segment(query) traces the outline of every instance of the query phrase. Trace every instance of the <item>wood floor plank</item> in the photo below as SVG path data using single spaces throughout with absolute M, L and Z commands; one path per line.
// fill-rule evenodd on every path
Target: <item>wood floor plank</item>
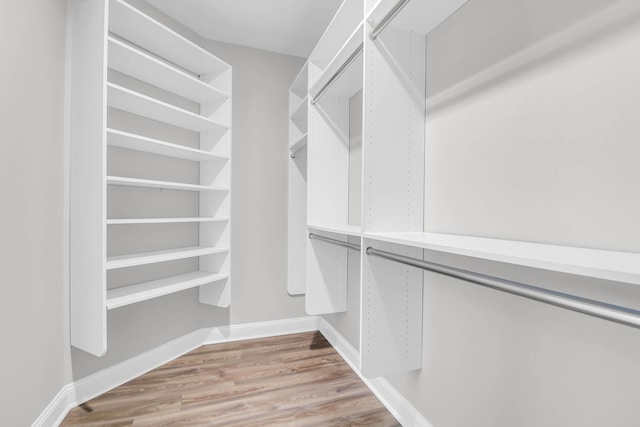
M 147 426 L 240 426 L 244 427 L 261 426 L 400 426 L 394 418 L 375 397 L 319 332 L 305 333 L 203 346 L 189 353 L 73 409 L 63 421 L 62 426 L 142 427 Z

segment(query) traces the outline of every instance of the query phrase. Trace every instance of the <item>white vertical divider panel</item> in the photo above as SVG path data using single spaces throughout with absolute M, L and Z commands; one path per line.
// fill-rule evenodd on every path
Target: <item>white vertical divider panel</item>
M 335 224 L 348 225 L 349 140 L 349 97 L 327 93 L 314 105 L 310 105 L 308 125 L 308 155 L 307 182 L 308 186 L 307 215 L 309 225 L 330 226 Z M 339 246 L 307 239 L 306 312 L 312 315 L 346 311 L 347 273 L 347 249 Z M 320 70 L 309 62 L 310 74 L 310 81 L 315 81 Z M 346 241 L 346 236 L 337 234 L 330 237 Z
M 303 151 L 289 161 L 289 178 L 288 235 L 288 293 L 292 295 L 297 295 L 304 294 L 306 289 L 306 248 L 308 237 L 307 237 L 306 214 L 307 192 L 306 186 L 307 182 L 307 159 L 306 152 Z
M 305 146 L 300 144 L 301 137 L 307 133 L 307 126 L 300 126 L 290 115 L 289 126 L 289 149 L 295 152 L 295 158 L 289 156 L 288 167 L 288 269 L 287 290 L 290 295 L 304 295 L 306 290 L 307 217 L 307 151 Z M 289 113 L 293 114 L 303 101 L 307 103 L 306 116 L 303 121 L 308 125 L 308 76 L 308 61 L 302 68 L 291 86 L 289 93 Z
M 70 251 L 71 345 L 97 356 L 105 355 L 107 345 L 106 300 L 106 139 L 107 13 L 107 1 L 97 0 L 78 3 L 72 10 L 72 39 L 71 78 L 74 83 L 71 89 L 70 215 L 72 222 L 70 229 Z
M 363 150 L 363 232 L 398 231 L 423 231 L 424 148 L 425 130 L 425 36 L 389 26 L 374 40 L 367 39 L 365 43 L 364 122 Z M 422 355 L 422 297 L 423 275 L 420 270 L 366 255 L 366 247 L 371 246 L 422 259 L 422 250 L 364 239 L 362 254 L 360 369 L 366 377 L 372 377 L 421 368 Z
M 227 157 L 227 161 L 212 160 L 200 162 L 200 184 L 231 189 L 231 151 L 232 84 L 231 67 L 215 78 L 204 74 L 201 79 L 229 95 L 228 99 L 221 105 L 207 101 L 201 104 L 200 112 L 203 116 L 214 119 L 228 128 L 222 136 L 215 132 L 201 132 L 200 137 L 200 149 L 222 156 Z M 199 257 L 199 270 L 204 271 L 229 275 L 231 259 L 230 246 L 231 223 L 230 219 L 231 197 L 231 191 L 226 192 L 217 192 L 199 193 L 200 215 L 217 218 L 226 218 L 225 222 L 203 223 L 199 224 L 199 242 L 201 246 L 225 248 L 227 252 Z M 199 287 L 199 301 L 204 304 L 222 307 L 229 307 L 231 302 L 231 277 Z
M 361 298 L 360 369 L 364 376 L 369 378 L 417 369 L 421 369 L 422 355 L 422 326 L 423 274 L 422 270 L 376 257 L 364 256 Z M 362 254 L 370 246 L 395 253 L 422 259 L 422 249 L 369 240 L 363 239 Z
M 347 248 L 322 241 L 307 238 L 307 281 L 305 307 L 308 314 L 313 315 L 342 312 L 347 311 L 348 255 Z M 348 240 L 346 235 L 326 233 L 326 237 L 346 242 Z

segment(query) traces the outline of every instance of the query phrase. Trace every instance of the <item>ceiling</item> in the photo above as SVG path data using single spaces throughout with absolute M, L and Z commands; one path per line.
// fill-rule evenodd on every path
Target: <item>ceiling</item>
M 307 58 L 343 0 L 146 0 L 152 5 L 194 31 L 203 38 L 225 42 Z

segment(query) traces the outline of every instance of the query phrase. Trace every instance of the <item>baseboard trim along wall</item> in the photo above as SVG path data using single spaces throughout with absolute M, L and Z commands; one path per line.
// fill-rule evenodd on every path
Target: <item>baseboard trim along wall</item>
M 365 378 L 361 373 L 359 369 L 359 352 L 328 322 L 322 316 L 318 316 L 318 329 L 325 337 L 353 370 L 396 419 L 404 426 L 419 427 L 434 427 L 416 408 L 385 379 L 381 377 L 375 378 Z
M 58 426 L 71 409 L 80 404 L 96 397 L 130 380 L 204 345 L 298 333 L 319 330 L 384 405 L 398 420 L 403 426 L 432 427 L 430 423 L 387 381 L 381 378 L 367 379 L 362 376 L 358 368 L 358 352 L 321 316 L 306 317 L 202 329 L 198 330 L 120 363 L 63 387 L 32 425 L 34 427 Z

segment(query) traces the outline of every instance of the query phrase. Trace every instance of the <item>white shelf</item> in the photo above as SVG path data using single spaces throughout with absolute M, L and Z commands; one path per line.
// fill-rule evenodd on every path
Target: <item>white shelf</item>
M 469 0 L 430 0 L 428 1 L 409 1 L 399 13 L 390 22 L 389 26 L 401 28 L 405 30 L 424 35 L 427 34 Z M 398 0 L 379 0 L 369 14 L 366 20 L 372 27 L 380 22 L 393 8 L 398 2 Z
M 185 72 L 154 57 L 147 53 L 113 37 L 108 37 L 108 66 L 112 69 L 196 102 L 201 103 L 208 101 L 218 105 L 228 99 L 228 95 Z
M 290 119 L 301 131 L 306 133 L 307 127 L 308 98 L 306 96 L 290 115 Z
M 356 51 L 361 48 L 363 43 L 364 29 L 364 22 L 360 24 L 344 44 L 311 87 L 309 93 L 312 98 L 316 98 L 321 89 L 330 81 L 337 72 Z M 343 94 L 349 97 L 358 90 L 362 88 L 362 59 L 364 55 L 360 54 L 359 58 L 352 63 L 332 85 L 330 90 Z
M 207 247 L 196 246 L 190 247 L 141 253 L 123 255 L 107 257 L 106 268 L 108 270 L 136 266 L 176 260 L 196 257 L 215 254 L 228 252 L 227 248 Z
M 348 224 L 325 224 L 321 225 L 317 224 L 307 224 L 307 227 L 314 230 L 321 231 L 329 232 L 333 233 L 359 237 L 362 236 L 362 230 L 361 226 L 357 226 Z
M 109 31 L 156 54 L 165 59 L 197 75 L 211 74 L 216 75 L 230 68 L 230 66 L 207 51 L 181 35 L 126 3 L 121 0 L 114 0 L 110 2 L 109 17 Z
M 295 152 L 301 149 L 307 145 L 308 138 L 308 134 L 306 133 L 303 135 L 296 141 L 290 146 L 290 152 Z
M 200 217 L 169 218 L 166 217 L 162 218 L 130 218 L 108 219 L 106 220 L 107 225 L 119 225 L 142 224 L 158 224 L 181 223 L 189 223 L 212 222 L 224 222 L 228 221 L 228 218 Z
M 356 27 L 362 23 L 364 13 L 362 0 L 344 0 L 315 47 L 309 58 L 309 62 L 314 66 L 320 69 L 325 69 L 331 60 L 344 44 L 344 41 L 348 39 Z
M 366 238 L 443 252 L 524 266 L 627 283 L 640 284 L 640 254 L 636 253 L 603 250 L 494 239 L 433 233 L 406 232 L 402 233 L 364 233 Z
M 113 289 L 107 291 L 106 308 L 109 310 L 185 290 L 211 283 L 227 279 L 229 275 L 199 271 L 146 282 L 131 285 Z
M 113 146 L 165 156 L 195 161 L 209 161 L 213 160 L 220 161 L 227 161 L 228 157 L 219 156 L 206 151 L 188 147 L 138 135 L 113 129 L 107 129 L 107 144 Z
M 210 191 L 229 192 L 228 188 L 208 186 L 193 184 L 189 184 L 172 182 L 141 179 L 111 176 L 107 176 L 107 184 L 109 185 L 130 186 L 135 187 L 156 188 L 191 191 Z
M 228 128 L 217 122 L 197 114 L 133 91 L 112 83 L 107 83 L 107 106 L 176 126 L 198 132 L 209 131 L 219 131 L 221 136 Z

